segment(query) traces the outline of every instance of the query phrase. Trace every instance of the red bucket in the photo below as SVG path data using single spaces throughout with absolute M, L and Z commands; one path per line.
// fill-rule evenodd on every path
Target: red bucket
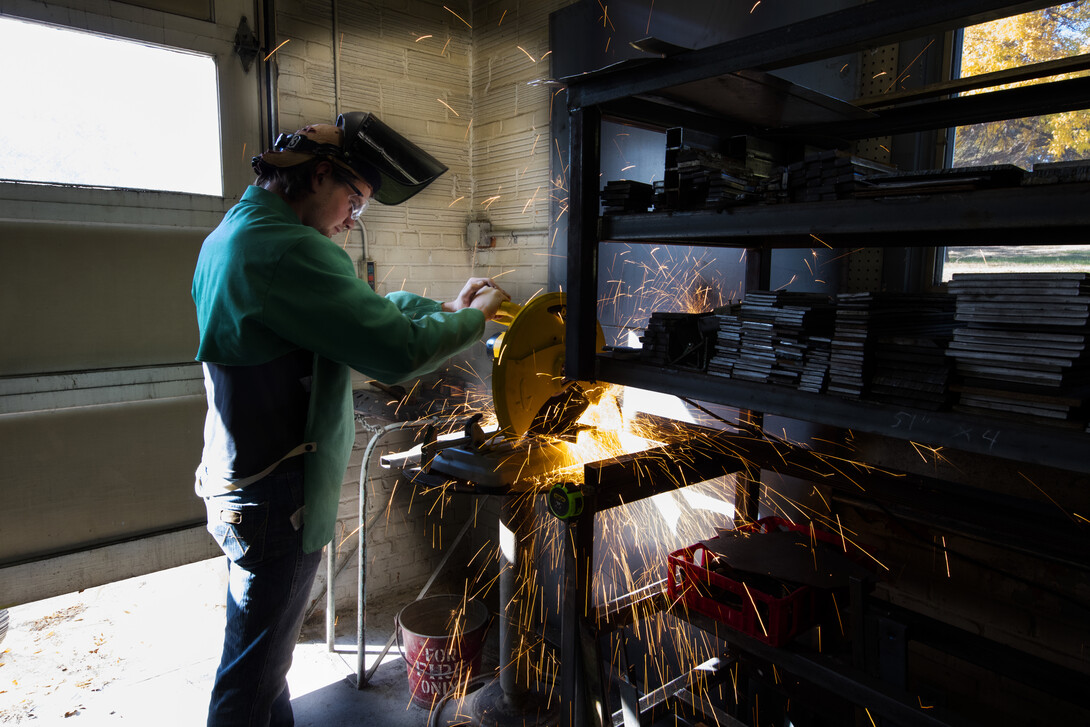
M 466 600 L 456 595 L 437 595 L 412 602 L 401 609 L 397 616 L 397 626 L 403 638 L 402 650 L 405 658 L 412 702 L 428 709 L 441 697 L 458 684 L 464 684 L 479 672 L 482 650 L 489 623 L 489 612 L 484 603 L 476 599 Z

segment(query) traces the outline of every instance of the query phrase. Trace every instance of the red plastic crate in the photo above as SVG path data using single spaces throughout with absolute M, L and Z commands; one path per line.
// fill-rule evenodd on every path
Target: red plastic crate
M 764 592 L 753 586 L 712 571 L 705 567 L 709 557 L 714 557 L 702 542 L 671 553 L 668 557 L 667 591 L 672 600 L 682 602 L 689 608 L 710 617 L 773 646 L 782 646 L 802 632 L 818 623 L 828 600 L 827 591 L 806 585 L 799 586 L 786 595 L 779 597 Z M 738 531 L 760 534 L 778 531 L 794 531 L 810 536 L 811 527 L 798 525 L 778 517 L 768 517 L 749 525 L 739 527 Z M 813 536 L 821 541 L 841 547 L 841 540 L 830 533 L 814 527 Z

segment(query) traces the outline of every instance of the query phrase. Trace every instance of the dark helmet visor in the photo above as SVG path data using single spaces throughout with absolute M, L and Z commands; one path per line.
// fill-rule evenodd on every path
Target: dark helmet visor
M 449 169 L 429 154 L 382 122 L 371 113 L 351 112 L 339 116 L 336 125 L 344 130 L 344 151 L 347 163 L 369 182 L 377 176 L 378 184 L 372 184 L 373 190 L 372 198 L 385 205 L 397 205 L 414 196 Z

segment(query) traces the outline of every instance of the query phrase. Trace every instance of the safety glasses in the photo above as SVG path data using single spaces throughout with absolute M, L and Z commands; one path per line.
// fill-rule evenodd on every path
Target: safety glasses
M 370 198 L 364 196 L 361 192 L 351 181 L 343 180 L 346 185 L 354 192 L 348 199 L 352 209 L 351 214 L 351 219 L 358 220 L 363 213 L 369 206 Z

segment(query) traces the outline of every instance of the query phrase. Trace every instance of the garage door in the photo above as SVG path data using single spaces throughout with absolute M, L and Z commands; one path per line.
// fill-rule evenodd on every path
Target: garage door
M 0 606 L 27 602 L 209 557 L 218 553 L 203 530 L 202 505 L 192 492 L 205 408 L 200 368 L 192 362 L 198 339 L 188 287 L 201 242 L 252 179 L 247 158 L 262 145 L 260 57 L 246 70 L 234 46 L 241 17 L 255 27 L 254 5 L 233 0 L 150 0 L 143 5 L 95 3 L 96 11 L 19 0 L 4 3 L 0 18 L 7 57 L 0 125 L 6 146 L 0 166 L 0 500 Z M 53 69 L 54 77 L 33 74 L 59 57 L 65 65 Z

